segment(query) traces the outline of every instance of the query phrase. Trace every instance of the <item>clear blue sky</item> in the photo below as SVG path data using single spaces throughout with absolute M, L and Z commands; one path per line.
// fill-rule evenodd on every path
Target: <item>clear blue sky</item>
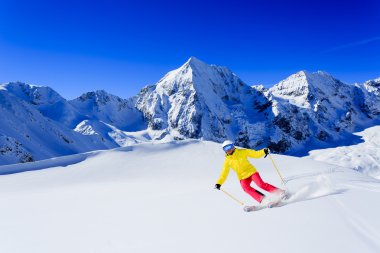
M 136 94 L 145 84 L 154 84 L 167 72 L 180 66 L 190 57 L 194 56 L 210 64 L 227 66 L 248 84 L 264 84 L 269 86 L 300 70 L 316 71 L 323 70 L 348 83 L 360 82 L 380 76 L 380 0 L 350 0 L 332 1 L 300 0 L 200 1 L 127 1 L 106 1 L 38 0 L 32 1 L 0 0 L 0 82 L 19 81 L 52 87 L 66 98 L 72 99 L 87 91 L 102 89 L 125 98 Z

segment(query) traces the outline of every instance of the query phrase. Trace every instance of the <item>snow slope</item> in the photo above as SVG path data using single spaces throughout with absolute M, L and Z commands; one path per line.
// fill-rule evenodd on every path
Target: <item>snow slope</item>
M 356 170 L 369 175 L 378 179 L 380 179 L 380 126 L 375 126 L 354 134 L 361 137 L 364 142 L 355 145 L 347 146 L 343 146 L 335 148 L 316 150 L 309 152 L 309 157 L 315 160 L 319 161 L 323 161 L 328 163 L 337 165 Z
M 0 94 L 0 113 L 1 117 L 0 132 L 0 165 L 12 163 L 34 161 L 62 155 L 85 152 L 90 150 L 105 149 L 118 146 L 106 143 L 94 136 L 85 136 L 74 131 L 66 126 L 62 122 L 58 122 L 44 115 L 38 108 L 44 104 L 48 104 L 61 99 L 58 95 L 50 97 L 51 100 L 42 95 L 37 94 L 56 94 L 52 92 L 43 92 L 35 87 L 19 83 L 13 83 L 5 85 L 1 85 Z M 44 91 L 49 90 L 48 88 L 40 87 Z
M 100 253 L 137 252 L 267 252 L 271 253 L 286 252 L 298 253 L 311 252 L 336 252 L 351 253 L 380 251 L 380 206 L 376 203 L 380 195 L 380 184 L 378 180 L 353 170 L 308 159 L 276 155 L 272 156 L 287 181 L 287 186 L 294 194 L 287 206 L 250 213 L 244 213 L 241 206 L 219 191 L 213 189 L 224 159 L 220 144 L 204 141 L 183 141 L 163 144 L 147 143 L 106 151 L 100 151 L 25 164 L 1 166 L 0 170 L 3 174 L 35 169 L 47 169 L 0 176 L 0 251 L 9 253 L 94 252 Z M 263 179 L 280 186 L 280 181 L 269 159 L 255 159 L 251 162 L 260 170 Z M 231 173 L 223 188 L 249 205 L 255 202 L 241 190 L 235 175 Z

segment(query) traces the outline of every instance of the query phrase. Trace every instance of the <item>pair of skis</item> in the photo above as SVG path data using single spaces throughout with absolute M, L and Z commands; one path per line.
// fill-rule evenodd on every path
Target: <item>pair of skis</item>
M 247 212 L 252 212 L 262 210 L 267 208 L 271 208 L 278 207 L 285 205 L 287 203 L 285 202 L 288 198 L 289 199 L 290 196 L 287 192 L 285 195 L 276 201 L 273 201 L 269 203 L 266 205 L 260 205 L 244 206 L 244 211 Z

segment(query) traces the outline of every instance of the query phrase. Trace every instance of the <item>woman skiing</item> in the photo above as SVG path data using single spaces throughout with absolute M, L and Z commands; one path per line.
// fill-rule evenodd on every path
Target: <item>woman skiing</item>
M 259 187 L 263 189 L 268 192 L 280 195 L 281 198 L 285 196 L 285 191 L 263 181 L 260 176 L 256 169 L 248 160 L 248 158 L 260 158 L 265 156 L 269 154 L 269 150 L 267 148 L 257 151 L 250 149 L 236 149 L 232 141 L 226 140 L 222 145 L 224 152 L 226 153 L 225 160 L 222 171 L 218 180 L 215 186 L 216 189 L 220 190 L 221 185 L 224 183 L 228 176 L 231 167 L 235 171 L 237 175 L 243 190 L 251 196 L 257 201 L 265 205 L 269 205 L 270 201 L 264 194 L 250 186 L 252 181 Z

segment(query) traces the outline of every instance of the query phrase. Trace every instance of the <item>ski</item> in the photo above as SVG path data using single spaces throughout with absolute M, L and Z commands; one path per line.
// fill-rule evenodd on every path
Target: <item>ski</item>
M 288 194 L 287 192 L 284 196 L 277 201 L 274 201 L 270 203 L 267 205 L 260 205 L 244 206 L 244 208 L 243 208 L 245 212 L 252 212 L 262 210 L 268 208 L 280 207 L 286 204 L 286 200 L 288 200 L 290 196 L 289 192 Z
M 267 208 L 266 206 L 254 205 L 252 206 L 244 206 L 244 211 L 246 212 L 250 212 L 257 211 Z
M 245 212 L 252 212 L 262 210 L 267 208 L 271 208 L 278 207 L 285 205 L 285 203 L 281 201 L 277 202 L 269 203 L 267 206 L 263 205 L 256 205 L 248 206 L 244 206 L 244 208 L 243 208 Z

